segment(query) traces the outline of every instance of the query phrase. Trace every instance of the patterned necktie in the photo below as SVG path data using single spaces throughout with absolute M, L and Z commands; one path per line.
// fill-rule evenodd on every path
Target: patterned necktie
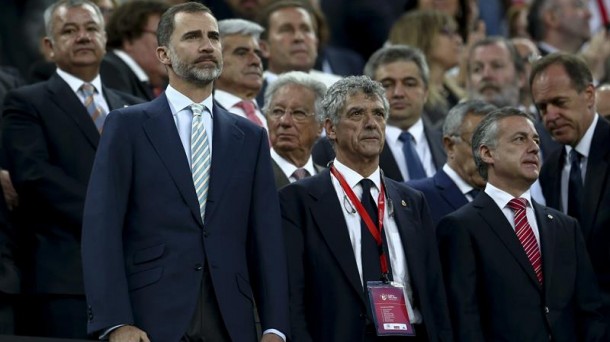
M 201 216 L 203 222 L 208 192 L 210 174 L 211 156 L 207 133 L 203 123 L 202 116 L 204 105 L 194 103 L 190 105 L 193 115 L 191 137 L 191 158 L 192 162 L 191 167 L 193 180 L 199 204 Z
M 255 106 L 253 102 L 251 101 L 245 100 L 247 101 L 242 101 L 238 102 L 235 106 L 241 108 L 246 113 L 246 117 L 251 121 L 259 126 L 263 127 L 263 124 L 256 114 Z
M 106 117 L 106 113 L 104 111 L 95 101 L 94 97 L 95 89 L 91 83 L 85 83 L 80 87 L 80 91 L 85 99 L 83 103 L 96 126 L 99 132 L 101 132 L 103 127 L 104 122 Z
M 309 176 L 310 176 L 310 173 L 304 168 L 298 168 L 293 172 L 291 176 L 297 180 L 297 181 Z
M 413 136 L 407 131 L 403 131 L 399 136 L 399 140 L 403 142 L 403 145 L 402 149 L 404 154 L 407 166 L 410 180 L 425 178 L 427 177 L 425 170 L 415 148 L 415 141 Z
M 567 214 L 579 220 L 581 217 L 581 204 L 583 189 L 583 185 L 582 174 L 580 164 L 581 159 L 582 155 L 574 149 L 572 149 L 569 155 L 571 163 L 571 167 L 569 176 L 568 189 L 568 207 Z
M 514 198 L 509 201 L 508 206 L 514 213 L 515 231 L 519 240 L 522 245 L 529 260 L 535 272 L 537 278 L 541 285 L 543 283 L 542 264 L 540 250 L 533 231 L 527 219 L 526 210 L 527 199 L 523 198 Z

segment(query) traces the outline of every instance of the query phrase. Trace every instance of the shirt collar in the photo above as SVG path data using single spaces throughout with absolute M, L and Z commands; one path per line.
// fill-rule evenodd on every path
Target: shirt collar
M 221 90 L 217 88 L 214 92 L 214 98 L 222 105 L 226 108 L 228 109 L 233 107 L 237 105 L 239 102 L 244 101 L 248 101 L 252 102 L 256 109 L 257 108 L 258 108 L 255 101 L 249 100 L 244 100 L 226 91 Z
M 446 164 L 443 165 L 442 169 L 448 176 L 456 185 L 462 193 L 462 194 L 466 194 L 472 190 L 474 189 L 474 188 L 461 178 L 461 176 L 446 163 Z
M 77 93 L 83 84 L 84 83 L 89 83 L 93 85 L 96 90 L 98 94 L 102 94 L 102 84 L 101 79 L 99 73 L 91 82 L 87 82 L 78 78 L 75 76 L 68 73 L 64 71 L 59 68 L 57 68 L 56 72 L 64 81 L 68 83 L 69 87 L 71 88 L 74 93 Z
M 141 82 L 148 82 L 149 78 L 147 74 L 131 56 L 124 51 L 119 49 L 114 49 L 113 51 L 122 61 L 126 63 L 129 67 L 136 75 Z
M 421 118 L 415 122 L 407 131 L 414 137 L 416 144 L 422 141 L 424 134 L 424 130 L 423 121 Z M 401 129 L 395 126 L 386 125 L 386 139 L 392 143 L 396 143 L 399 139 L 400 134 L 403 132 Z
M 515 198 L 510 194 L 496 187 L 488 182 L 485 188 L 485 193 L 487 193 L 498 206 L 498 207 L 502 209 L 506 208 L 509 201 Z M 532 201 L 530 191 L 529 189 L 517 198 L 523 198 L 527 199 L 527 206 L 532 208 Z
M 350 188 L 354 189 L 355 187 L 364 177 L 355 171 L 340 162 L 336 158 L 333 163 L 334 166 L 343 176 Z M 380 169 L 378 166 L 375 171 L 367 178 L 371 180 L 375 185 L 378 190 L 380 189 L 380 185 L 381 181 L 380 176 Z
M 588 158 L 595 129 L 599 117 L 597 113 L 596 113 L 589 127 L 575 148 L 577 152 L 579 152 L 584 158 Z M 567 157 L 573 148 L 568 145 L 565 145 Z
M 170 85 L 168 85 L 165 94 L 168 100 L 168 101 L 172 115 L 175 115 L 179 112 L 185 109 L 189 108 L 193 101 L 183 94 L 178 91 Z M 213 105 L 213 96 L 211 95 L 205 99 L 201 102 L 207 109 L 213 117 L 212 111 Z
M 293 164 L 289 161 L 280 155 L 279 155 L 272 147 L 270 151 L 272 157 L 286 176 L 290 177 L 298 167 Z M 302 168 L 306 169 L 310 175 L 316 174 L 316 172 L 311 155 L 310 155 L 308 160 Z

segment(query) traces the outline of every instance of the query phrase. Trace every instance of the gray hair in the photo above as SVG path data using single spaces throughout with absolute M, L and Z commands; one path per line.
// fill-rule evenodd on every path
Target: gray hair
M 221 39 L 225 38 L 226 36 L 233 35 L 241 35 L 250 36 L 258 40 L 265 28 L 254 22 L 248 20 L 242 19 L 225 19 L 218 21 L 218 26 Z
M 491 149 L 495 149 L 498 142 L 498 122 L 504 118 L 516 116 L 524 117 L 533 123 L 534 121 L 531 115 L 513 107 L 503 107 L 493 111 L 484 117 L 477 127 L 472 138 L 472 149 L 474 160 L 480 175 L 486 182 L 488 179 L 488 165 L 482 159 L 480 152 L 480 146 L 486 146 Z
M 497 109 L 496 106 L 481 100 L 466 100 L 455 105 L 448 113 L 446 117 L 442 128 L 443 136 L 453 137 L 454 136 L 458 136 L 462 133 L 461 129 L 464 119 L 468 114 L 476 116 L 484 116 Z
M 52 4 L 45 9 L 43 16 L 45 26 L 46 36 L 53 42 L 53 27 L 54 23 L 52 19 L 54 14 L 58 8 L 62 7 L 71 8 L 75 7 L 79 7 L 87 5 L 91 6 L 94 10 L 100 22 L 102 29 L 104 28 L 105 24 L 103 15 L 98 6 L 94 3 L 88 0 L 61 0 Z
M 429 82 L 429 68 L 424 55 L 422 51 L 418 48 L 406 45 L 388 45 L 390 46 L 383 47 L 371 55 L 364 68 L 364 74 L 372 79 L 375 79 L 375 75 L 380 66 L 400 61 L 413 62 L 418 68 L 421 77 L 427 89 Z
M 276 93 L 283 87 L 287 85 L 293 84 L 301 86 L 310 90 L 314 93 L 315 98 L 315 102 L 314 104 L 316 119 L 319 120 L 322 109 L 322 101 L 325 95 L 327 89 L 325 84 L 317 80 L 308 74 L 300 71 L 291 71 L 280 75 L 274 82 L 270 83 L 265 92 L 264 97 L 264 106 L 262 109 L 263 113 L 267 114 L 271 103 Z
M 329 88 L 322 102 L 323 111 L 319 113 L 319 122 L 325 122 L 328 118 L 335 125 L 339 122 L 340 116 L 340 111 L 345 108 L 348 97 L 361 93 L 368 97 L 376 97 L 382 101 L 384 110 L 384 116 L 387 121 L 389 113 L 389 103 L 385 95 L 385 91 L 379 82 L 374 81 L 367 76 L 349 76 L 338 81 Z

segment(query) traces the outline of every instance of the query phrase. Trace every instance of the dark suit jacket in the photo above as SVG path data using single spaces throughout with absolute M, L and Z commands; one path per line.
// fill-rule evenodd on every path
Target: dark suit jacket
M 610 142 L 610 124 L 600 117 L 594 131 L 586 171 L 584 187 L 584 197 L 582 206 L 584 210 L 580 223 L 591 260 L 601 288 L 605 315 L 610 323 Z M 547 157 L 541 171 L 540 182 L 548 206 L 561 210 L 561 171 L 563 167 L 565 158 L 565 148 L 561 148 Z
M 446 163 L 446 155 L 442 143 L 442 135 L 438 130 L 428 129 L 425 125 L 424 130 L 431 151 L 433 162 L 438 171 Z M 385 175 L 387 177 L 400 182 L 404 181 L 402 175 L 390 148 L 385 143 L 380 156 L 379 164 Z M 313 162 L 320 165 L 326 165 L 335 158 L 334 150 L 331 143 L 327 137 L 321 137 L 314 145 L 312 152 Z
M 495 203 L 486 193 L 481 193 L 473 201 L 442 219 L 437 229 L 440 255 L 447 287 L 449 304 L 457 341 L 575 341 L 599 341 L 605 329 L 599 313 L 600 301 L 598 288 L 577 222 L 573 219 L 555 210 L 533 203 L 540 235 L 544 285 L 541 287 L 523 248 L 509 222 Z
M 352 50 L 336 46 L 326 46 L 319 51 L 314 68 L 323 72 L 323 65 L 325 61 L 329 64 L 333 74 L 343 76 L 362 75 L 365 63 L 363 59 L 359 54 Z
M 113 51 L 107 52 L 102 61 L 100 68 L 100 74 L 102 78 L 102 82 L 108 87 L 128 93 L 141 99 L 149 101 L 155 98 L 151 88 L 148 84 L 142 82 L 128 65 L 118 56 Z
M 363 290 L 343 213 L 344 208 L 339 202 L 331 181 L 330 171 L 326 170 L 316 175 L 291 184 L 279 190 L 289 267 L 291 310 L 290 314 L 293 341 L 363 341 L 367 313 Z M 430 341 L 452 341 L 450 324 L 433 229 L 426 203 L 422 195 L 404 185 L 386 178 L 387 194 L 393 203 L 401 240 L 406 256 L 415 302 L 422 315 Z
M 428 203 L 431 203 L 430 209 L 433 222 L 435 227 L 443 217 L 468 203 L 468 199 L 460 190 L 455 183 L 441 168 L 436 173 L 433 177 L 417 180 L 411 180 L 406 183 L 417 190 L 421 191 L 425 196 Z
M 202 283 L 202 267 L 208 267 L 223 321 L 232 341 L 256 341 L 253 308 L 255 299 L 259 311 L 263 329 L 275 328 L 289 335 L 287 275 L 277 192 L 273 180 L 267 135 L 263 129 L 244 118 L 228 113 L 215 104 L 213 110 L 213 149 L 208 197 L 204 222 L 202 222 L 190 168 L 165 94 L 151 102 L 115 111 L 108 118 L 93 169 L 85 207 L 82 242 L 84 275 L 87 299 L 90 309 L 88 331 L 93 333 L 118 324 L 133 324 L 146 331 L 152 341 L 177 341 L 184 335 L 195 311 Z
M 59 75 L 55 74 L 47 81 L 16 89 L 6 96 L 2 130 L 3 145 L 7 156 L 7 166 L 20 199 L 17 215 L 16 227 L 24 239 L 18 251 L 23 258 L 22 265 L 24 291 L 36 293 L 84 294 L 81 268 L 80 245 L 83 206 L 89 177 L 100 135 L 82 102 Z M 104 87 L 102 91 L 111 110 L 141 101 L 126 94 L 116 92 Z

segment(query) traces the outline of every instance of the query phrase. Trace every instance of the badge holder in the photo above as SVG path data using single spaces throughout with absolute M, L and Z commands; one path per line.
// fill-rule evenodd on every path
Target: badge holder
M 370 303 L 377 334 L 379 336 L 385 336 L 389 335 L 398 336 L 415 336 L 415 332 L 414 328 L 411 324 L 407 308 L 407 302 L 403 285 L 397 282 L 369 281 L 367 287 Z

